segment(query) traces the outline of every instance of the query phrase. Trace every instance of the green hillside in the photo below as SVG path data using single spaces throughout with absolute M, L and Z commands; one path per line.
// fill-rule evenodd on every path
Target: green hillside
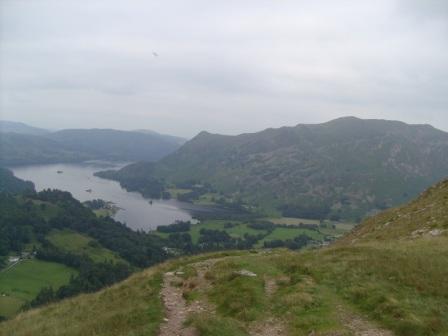
M 97 217 L 92 211 L 76 200 L 69 193 L 56 190 L 46 190 L 38 193 L 28 190 L 26 194 L 0 193 L 0 320 L 16 315 L 19 311 L 87 292 L 93 292 L 124 279 L 137 270 L 149 266 L 166 259 L 167 253 L 162 249 L 164 242 L 160 237 L 142 232 L 136 232 L 108 217 Z
M 448 286 L 446 280 L 448 273 L 448 181 L 431 188 L 414 201 L 403 207 L 391 210 L 369 219 L 345 238 L 327 248 L 296 252 L 284 250 L 256 250 L 244 252 L 227 252 L 177 259 L 134 275 L 124 282 L 95 294 L 81 296 L 22 314 L 0 325 L 0 335 L 170 335 L 174 334 L 191 335 L 349 335 L 448 335 Z
M 434 183 L 446 177 L 448 166 L 448 134 L 427 125 L 409 125 L 401 122 L 380 120 L 364 120 L 350 117 L 335 120 L 322 124 L 268 129 L 258 133 L 226 136 L 202 132 L 175 152 L 156 163 L 140 163 L 126 167 L 116 174 L 110 172 L 99 176 L 119 180 L 126 188 L 144 192 L 157 184 L 157 193 L 161 183 L 181 187 L 190 182 L 210 184 L 212 189 L 232 199 L 238 199 L 255 206 L 261 211 L 275 210 L 288 217 L 321 218 L 337 217 L 356 219 L 370 213 L 406 202 Z

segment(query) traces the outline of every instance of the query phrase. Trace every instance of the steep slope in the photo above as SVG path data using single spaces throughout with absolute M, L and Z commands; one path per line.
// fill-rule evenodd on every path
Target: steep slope
M 202 132 L 175 152 L 154 165 L 148 165 L 148 174 L 176 183 L 194 180 L 211 183 L 219 191 L 242 198 L 249 203 L 258 204 L 262 207 L 278 208 L 287 216 L 323 218 L 332 215 L 355 219 L 371 211 L 382 209 L 400 204 L 414 197 L 425 188 L 446 176 L 448 167 L 448 134 L 426 125 L 408 125 L 402 122 L 379 120 L 365 120 L 347 117 L 316 125 L 302 125 L 266 130 L 258 133 L 226 136 Z
M 339 242 L 339 244 L 351 244 L 379 240 L 383 241 L 390 240 L 394 241 L 401 240 L 412 240 L 423 237 L 425 238 L 435 237 L 448 234 L 448 180 L 445 180 L 428 189 L 424 192 L 416 199 L 409 203 L 401 207 L 388 210 L 376 216 L 366 219 L 364 223 L 356 228 L 352 233 Z
M 0 335 L 160 335 L 198 335 L 202 336 L 251 335 L 368 335 L 386 336 L 393 335 L 413 336 L 448 335 L 448 237 L 446 233 L 412 235 L 416 229 L 435 228 L 439 230 L 446 230 L 448 185 L 446 181 L 428 190 L 419 198 L 408 205 L 379 215 L 364 222 L 352 235 L 328 248 L 298 252 L 279 250 L 222 253 L 185 258 L 166 263 L 134 276 L 125 282 L 93 295 L 85 295 L 22 314 L 13 320 L 0 324 Z M 431 208 L 430 212 L 422 215 L 420 225 L 410 224 L 408 217 L 416 216 L 415 209 Z M 386 230 L 389 226 L 400 228 L 400 234 L 374 235 L 380 228 Z M 397 216 L 385 229 L 383 223 L 393 214 Z M 361 231 L 364 236 L 354 241 Z

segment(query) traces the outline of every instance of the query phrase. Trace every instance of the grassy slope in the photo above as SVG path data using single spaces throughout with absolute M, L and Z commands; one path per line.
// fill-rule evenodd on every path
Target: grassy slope
M 127 263 L 123 259 L 118 256 L 112 251 L 103 247 L 98 244 L 93 244 L 97 242 L 92 238 L 75 232 L 70 230 L 52 230 L 47 236 L 48 240 L 57 247 L 68 252 L 72 252 L 78 254 L 86 254 L 96 262 L 110 261 Z
M 186 293 L 186 297 L 206 298 L 217 306 L 217 315 L 202 314 L 191 318 L 190 322 L 197 326 L 202 336 L 247 335 L 250 325 L 263 322 L 273 317 L 281 321 L 290 335 L 308 335 L 313 332 L 317 335 L 350 335 L 352 331 L 346 321 L 353 315 L 360 315 L 400 335 L 448 335 L 448 238 L 446 234 L 448 213 L 448 181 L 431 188 L 415 201 L 406 206 L 386 212 L 368 220 L 351 234 L 329 248 L 302 252 L 275 250 L 271 252 L 261 251 L 257 253 L 239 252 L 216 262 L 206 276 L 211 285 L 205 293 Z M 149 283 L 161 283 L 154 276 L 161 266 L 134 276 L 122 284 L 93 295 L 85 295 L 56 305 L 23 314 L 17 318 L 1 325 L 0 335 L 25 335 L 30 334 L 57 335 L 55 331 L 67 330 L 62 335 L 87 335 L 118 334 L 102 332 L 101 328 L 110 328 L 113 320 L 109 317 L 123 311 L 134 298 L 133 290 Z M 116 327 L 120 335 L 135 335 L 138 327 L 155 321 L 147 314 L 149 299 L 143 304 L 125 319 L 116 319 Z M 182 265 L 186 268 L 197 260 L 211 258 L 206 255 L 168 263 L 163 269 L 174 269 Z M 275 279 L 278 289 L 270 297 L 263 290 L 267 279 Z M 235 276 L 234 271 L 245 269 L 256 273 L 257 277 Z M 73 323 L 87 316 L 95 311 L 95 321 L 87 319 L 85 323 Z M 123 297 L 114 303 L 108 299 L 108 293 Z M 98 309 L 89 305 L 101 296 Z M 436 235 L 428 232 L 437 229 L 443 231 Z M 155 335 L 156 324 L 152 324 L 155 329 L 146 335 Z M 78 306 L 88 311 L 78 312 Z M 139 294 L 146 295 L 146 290 L 142 289 Z M 129 322 L 135 315 L 137 322 Z M 74 308 L 76 313 L 67 313 Z M 422 233 L 412 233 L 422 229 Z
M 132 276 L 123 282 L 94 294 L 83 295 L 70 299 L 65 300 L 58 304 L 54 304 L 18 315 L 12 322 L 5 323 L 0 325 L 0 335 L 81 335 L 86 336 L 93 335 L 97 336 L 140 335 L 155 335 L 155 331 L 163 316 L 163 312 L 159 294 L 161 278 L 159 271 L 159 266 Z
M 69 282 L 70 276 L 76 274 L 76 271 L 61 264 L 33 259 L 34 260 L 26 260 L 11 268 L 0 273 L 0 293 L 8 296 L 0 296 L 0 315 L 9 316 L 15 313 L 26 301 L 34 298 L 42 287 L 49 286 L 53 286 L 53 288 L 57 288 Z
M 207 276 L 212 285 L 205 296 L 217 306 L 217 315 L 213 316 L 205 313 L 191 320 L 205 335 L 223 336 L 223 327 L 246 336 L 251 323 L 260 323 L 272 317 L 282 321 L 290 335 L 308 335 L 313 331 L 318 335 L 338 332 L 342 335 L 351 335 L 341 315 L 360 314 L 400 335 L 442 335 L 448 333 L 448 288 L 446 281 L 448 266 L 448 246 L 446 237 L 437 237 L 430 240 L 422 239 L 397 243 L 383 243 L 373 242 L 351 246 L 337 246 L 326 249 L 296 253 L 282 250 L 254 253 L 238 253 L 217 262 Z M 159 300 L 158 293 L 150 284 L 158 288 L 162 279 L 155 277 L 160 267 L 133 276 L 129 281 L 96 294 L 85 295 L 37 310 L 22 314 L 13 320 L 0 325 L 0 335 L 26 335 L 30 334 L 53 335 L 139 335 L 143 329 L 147 335 L 156 335 L 157 324 L 160 320 L 161 310 L 154 312 L 156 319 L 148 313 L 154 301 L 141 298 L 147 296 Z M 187 266 L 201 258 L 208 260 L 209 256 L 201 256 L 168 263 L 163 269 L 175 269 L 181 265 Z M 266 295 L 263 289 L 267 278 L 276 279 L 278 289 L 271 298 Z M 245 268 L 256 273 L 257 277 L 237 277 L 234 272 Z M 195 294 L 190 293 L 189 297 L 198 298 Z M 149 333 L 149 324 L 155 328 Z

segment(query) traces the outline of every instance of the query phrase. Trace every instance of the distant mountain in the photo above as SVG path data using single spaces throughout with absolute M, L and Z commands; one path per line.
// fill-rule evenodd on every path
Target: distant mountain
M 179 145 L 183 145 L 187 140 L 187 139 L 180 137 L 170 135 L 162 134 L 159 133 L 151 130 L 142 129 L 134 130 L 134 131 L 140 133 L 149 134 L 160 137 L 162 139 L 167 141 L 172 142 Z
M 10 166 L 28 164 L 38 164 L 64 162 L 77 162 L 94 159 L 94 157 L 86 153 L 82 153 L 67 149 L 59 143 L 43 136 L 13 133 L 0 133 L 0 166 Z
M 0 120 L 0 132 L 5 133 L 15 133 L 33 135 L 41 135 L 49 133 L 49 131 L 45 129 L 33 127 L 23 123 L 10 121 Z
M 257 133 L 227 136 L 202 132 L 179 149 L 155 164 L 147 164 L 146 174 L 142 172 L 141 181 L 148 180 L 148 175 L 176 183 L 194 180 L 209 183 L 219 191 L 263 208 L 277 209 L 287 216 L 320 218 L 329 216 L 357 219 L 368 213 L 403 203 L 416 195 L 425 188 L 448 175 L 448 134 L 427 125 L 409 125 L 398 121 L 368 120 L 347 117 L 320 124 L 268 129 Z M 139 172 L 145 171 L 139 164 Z
M 169 136 L 157 134 L 148 134 L 131 131 L 122 131 L 107 129 L 71 129 L 37 135 L 14 132 L 0 132 L 0 165 L 15 165 L 39 163 L 72 162 L 79 162 L 87 160 L 143 161 L 156 161 L 177 149 L 181 146 Z
M 77 152 L 89 154 L 96 158 L 100 159 L 130 161 L 156 161 L 179 148 L 179 144 L 159 134 L 149 134 L 130 131 L 123 131 L 108 129 L 69 129 L 52 133 L 46 136 L 47 138 L 57 142 L 66 148 Z

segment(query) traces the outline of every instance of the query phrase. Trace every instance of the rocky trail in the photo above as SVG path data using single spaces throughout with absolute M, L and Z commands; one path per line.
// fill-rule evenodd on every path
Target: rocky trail
M 218 259 L 211 259 L 206 261 L 196 263 L 192 265 L 195 269 L 198 275 L 191 281 L 185 281 L 182 277 L 184 273 L 182 271 L 166 272 L 163 279 L 163 284 L 161 293 L 166 312 L 166 318 L 161 326 L 159 336 L 197 336 L 198 334 L 194 327 L 190 326 L 185 326 L 186 321 L 190 315 L 203 313 L 214 314 L 214 307 L 209 303 L 202 300 L 196 300 L 188 304 L 184 297 L 184 289 L 194 287 L 200 291 L 204 291 L 208 288 L 209 284 L 205 277 L 206 273 Z
M 217 258 L 191 264 L 195 271 L 196 275 L 185 278 L 182 269 L 165 273 L 163 279 L 163 284 L 161 293 L 166 312 L 166 316 L 160 328 L 159 336 L 199 336 L 198 331 L 192 326 L 185 325 L 189 317 L 195 314 L 204 314 L 212 317 L 216 312 L 215 307 L 209 302 L 205 298 L 207 290 L 211 287 L 211 283 L 207 278 L 207 273 L 211 270 L 215 263 L 225 258 Z M 319 335 L 334 336 L 346 335 L 361 336 L 394 336 L 392 332 L 382 329 L 363 317 L 353 312 L 348 310 L 341 304 L 337 306 L 337 313 L 342 325 L 346 328 L 346 332 L 341 334 L 337 332 L 333 332 L 321 334 L 311 331 L 309 336 L 315 336 Z M 260 321 L 253 322 L 247 325 L 247 331 L 250 336 L 284 336 L 288 335 L 288 329 L 284 321 L 273 317 L 269 317 Z M 289 277 L 268 277 L 264 276 L 264 288 L 266 297 L 271 298 L 277 291 L 279 282 L 289 281 Z M 185 293 L 194 290 L 201 295 L 189 302 L 185 299 Z M 257 276 L 257 275 L 243 269 L 240 273 L 244 276 Z

